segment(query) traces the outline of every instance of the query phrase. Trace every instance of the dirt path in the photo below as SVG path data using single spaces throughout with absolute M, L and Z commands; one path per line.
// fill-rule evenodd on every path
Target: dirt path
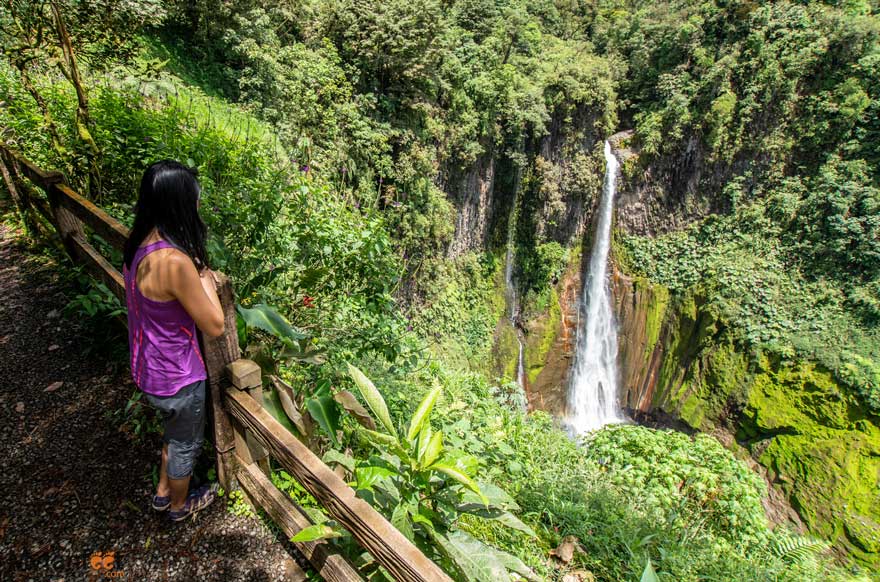
M 132 581 L 273 580 L 294 579 L 295 563 L 269 530 L 255 518 L 237 517 L 227 511 L 224 497 L 194 519 L 173 525 L 149 507 L 152 468 L 158 461 L 160 442 L 157 434 L 136 442 L 107 415 L 123 407 L 133 388 L 124 362 L 106 362 L 82 352 L 93 341 L 88 330 L 61 313 L 71 294 L 55 275 L 70 264 L 57 264 L 27 246 L 19 230 L 0 223 L 0 463 L 0 580 L 69 581 L 112 577 Z M 106 567 L 93 568 L 92 557 L 95 552 L 115 552 Z

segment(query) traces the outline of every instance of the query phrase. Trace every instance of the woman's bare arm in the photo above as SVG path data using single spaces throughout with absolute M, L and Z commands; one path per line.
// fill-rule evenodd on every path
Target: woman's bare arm
M 210 337 L 217 337 L 223 334 L 224 328 L 224 318 L 222 308 L 215 287 L 214 278 L 207 269 L 203 271 L 203 276 L 200 276 L 191 259 L 182 253 L 173 253 L 170 259 L 171 264 L 170 275 L 170 291 L 194 320 L 199 329 L 206 335 Z

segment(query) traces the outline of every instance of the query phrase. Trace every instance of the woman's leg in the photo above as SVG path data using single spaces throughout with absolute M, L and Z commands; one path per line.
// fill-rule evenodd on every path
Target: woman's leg
M 156 495 L 160 497 L 168 497 L 171 493 L 170 485 L 167 474 L 168 444 L 167 443 L 163 445 L 161 457 L 161 463 Z
M 171 499 L 171 510 L 179 510 L 183 505 L 187 496 L 189 486 L 190 476 L 179 479 L 173 479 L 169 478 L 167 473 L 168 451 L 167 443 L 163 446 L 162 453 L 162 460 L 160 472 L 160 477 L 156 495 L 166 497 L 170 495 Z
M 185 477 L 180 479 L 168 479 L 171 493 L 171 510 L 176 511 L 182 509 L 187 497 L 190 478 L 190 474 Z
M 166 436 L 169 440 L 168 449 L 168 459 L 166 469 L 167 480 L 171 491 L 171 512 L 182 510 L 188 497 L 190 479 L 197 459 L 202 448 L 205 419 L 205 381 L 201 381 L 187 387 L 187 393 L 181 400 L 181 407 L 175 423 L 169 427 Z

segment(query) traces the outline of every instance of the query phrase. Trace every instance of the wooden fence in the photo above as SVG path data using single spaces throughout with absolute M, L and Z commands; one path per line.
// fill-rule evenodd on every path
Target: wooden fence
M 414 581 L 449 581 L 449 577 L 379 513 L 363 500 L 339 476 L 262 407 L 262 376 L 258 365 L 241 357 L 237 338 L 233 287 L 228 277 L 218 272 L 218 295 L 224 310 L 225 333 L 217 338 L 200 338 L 208 375 L 211 421 L 217 458 L 218 481 L 228 492 L 239 488 L 253 507 L 263 509 L 289 537 L 312 524 L 305 512 L 287 495 L 276 488 L 269 478 L 269 457 L 273 458 L 317 500 L 327 514 L 335 520 L 397 580 Z M 44 171 L 0 142 L 0 174 L 28 229 L 60 240 L 70 257 L 107 286 L 125 304 L 125 293 L 122 275 L 89 241 L 95 234 L 115 249 L 121 250 L 128 235 L 127 228 L 69 187 L 60 173 Z M 326 541 L 295 543 L 323 579 L 334 581 L 363 580 L 357 570 Z

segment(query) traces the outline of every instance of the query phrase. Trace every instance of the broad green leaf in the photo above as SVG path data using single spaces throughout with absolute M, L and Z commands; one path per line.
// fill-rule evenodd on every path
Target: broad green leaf
M 344 532 L 336 528 L 322 524 L 314 525 L 304 528 L 294 536 L 291 539 L 292 542 L 307 542 L 344 536 Z
M 392 476 L 396 474 L 393 470 L 385 467 L 369 465 L 356 467 L 354 472 L 356 481 L 356 489 L 371 489 L 380 479 Z
M 433 433 L 433 430 L 429 424 L 424 424 L 415 442 L 412 443 L 415 449 L 415 458 L 418 460 L 422 459 L 427 448 Z M 426 466 L 419 461 L 419 466 L 424 467 Z
M 349 373 L 354 380 L 361 394 L 374 414 L 389 433 L 397 439 L 398 435 L 391 420 L 385 401 L 370 379 L 365 376 L 359 369 L 352 365 L 348 364 Z
M 490 507 L 506 510 L 515 511 L 519 511 L 520 507 L 508 493 L 496 485 L 481 480 L 478 484 L 480 490 L 489 501 Z M 472 492 L 466 491 L 463 495 L 460 507 L 464 512 L 475 507 L 482 509 L 484 506 L 479 496 Z
M 650 557 L 646 564 L 640 580 L 640 582 L 661 582 L 653 567 Z
M 410 513 L 407 503 L 399 503 L 392 512 L 390 523 L 412 542 L 415 538 L 410 517 Z
M 309 436 L 309 429 L 303 417 L 295 403 L 292 388 L 286 383 L 276 376 L 272 375 L 270 378 L 277 392 L 277 396 L 286 415 L 293 423 L 301 435 L 305 436 Z
M 323 456 L 322 461 L 326 464 L 336 463 L 344 467 L 349 471 L 353 473 L 355 469 L 355 459 L 336 450 L 330 449 Z
M 493 582 L 510 579 L 509 571 L 515 572 L 528 580 L 537 582 L 539 579 L 532 570 L 516 557 L 492 547 L 474 538 L 461 530 L 455 530 L 450 532 L 445 536 L 439 534 L 432 536 L 444 552 L 455 564 L 466 579 L 478 582 Z
M 337 435 L 336 433 L 339 428 L 339 411 L 332 397 L 325 395 L 306 399 L 306 407 L 312 417 L 322 428 L 329 436 L 334 446 L 338 445 Z
M 358 431 L 358 434 L 365 438 L 368 443 L 376 447 L 381 451 L 390 451 L 405 461 L 409 463 L 410 457 L 406 450 L 401 445 L 399 441 L 393 436 L 368 429 L 363 428 Z
M 298 428 L 295 427 L 284 410 L 280 400 L 279 393 L 275 390 L 268 390 L 263 393 L 263 408 L 285 428 L 292 433 L 298 432 Z
M 358 423 L 371 430 L 375 430 L 376 426 L 373 419 L 352 393 L 346 390 L 341 390 L 333 395 L 334 400 L 340 404 L 344 409 L 354 416 Z
M 431 411 L 437 399 L 442 391 L 442 387 L 435 381 L 435 386 L 426 394 L 412 418 L 407 435 L 407 440 L 412 441 L 420 432 L 424 423 L 428 422 Z
M 421 454 L 419 461 L 419 465 L 422 467 L 430 466 L 439 456 L 443 449 L 442 436 L 442 432 L 438 431 L 432 435 L 427 446 Z
M 488 499 L 484 496 L 475 482 L 468 476 L 455 466 L 439 462 L 431 465 L 429 469 L 441 472 L 457 481 L 461 484 L 477 494 L 480 498 L 484 505 L 488 507 Z
M 487 509 L 483 506 L 476 506 L 470 505 L 466 506 L 458 506 L 459 511 L 498 522 L 512 529 L 520 531 L 532 537 L 538 537 L 532 528 L 523 522 L 511 512 L 496 508 L 491 508 Z
M 258 304 L 251 308 L 246 308 L 240 305 L 235 306 L 248 326 L 264 330 L 283 340 L 297 341 L 308 337 L 307 335 L 296 329 L 291 325 L 287 319 L 270 306 L 263 304 Z
M 418 511 L 411 514 L 412 522 L 420 524 L 424 527 L 431 533 L 435 533 L 435 527 L 432 521 L 427 516 L 422 513 L 422 506 L 420 506 Z
M 363 429 L 358 432 L 366 437 L 372 443 L 382 445 L 389 447 L 399 446 L 399 441 L 391 435 L 368 429 Z

